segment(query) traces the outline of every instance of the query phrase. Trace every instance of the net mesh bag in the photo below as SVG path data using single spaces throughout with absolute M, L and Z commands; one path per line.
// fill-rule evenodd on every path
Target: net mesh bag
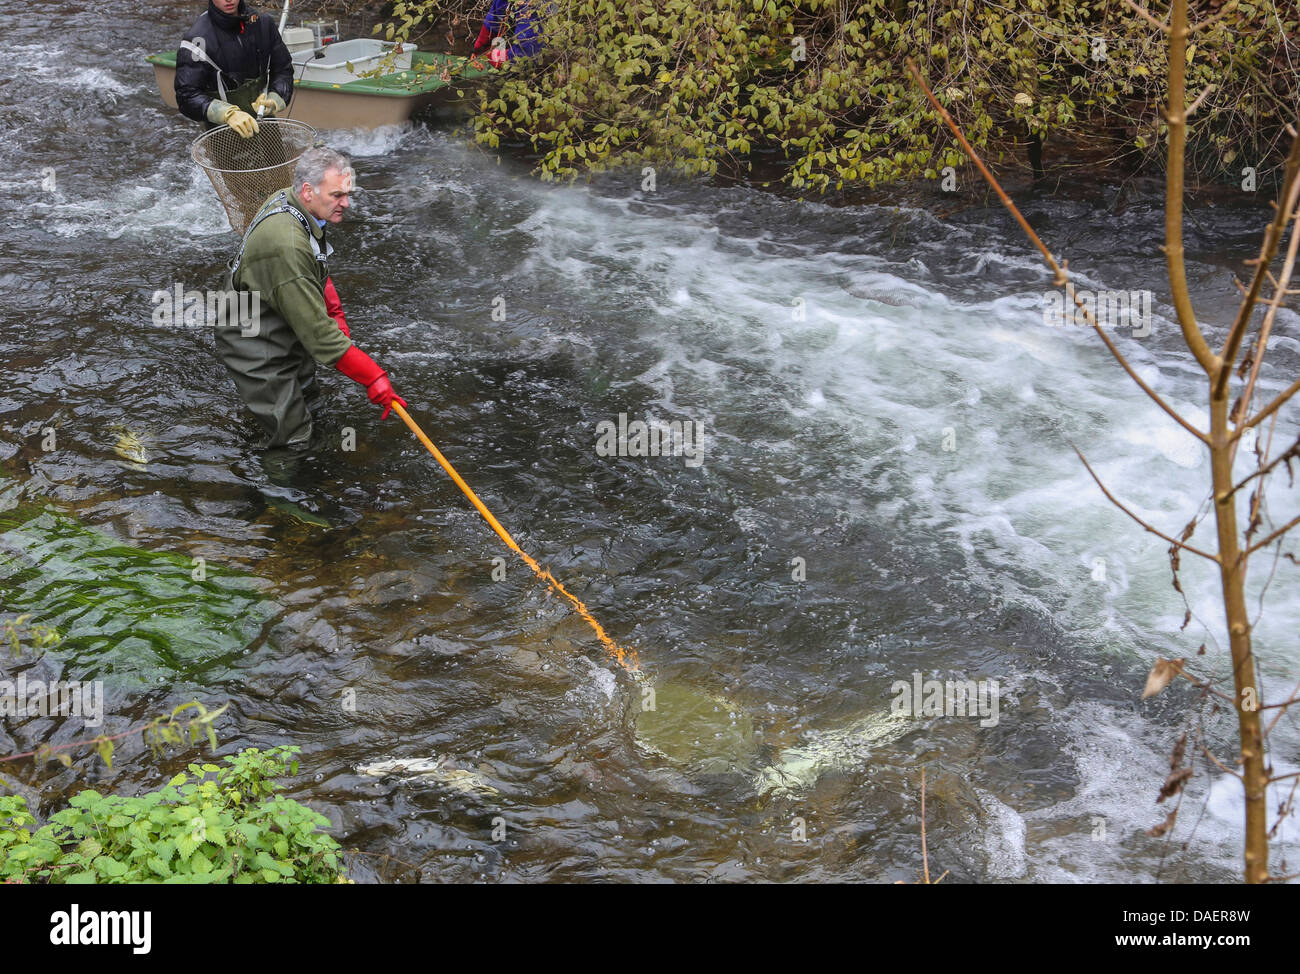
M 208 175 L 222 203 L 233 229 L 241 235 L 269 195 L 291 184 L 294 167 L 299 157 L 316 142 L 316 130 L 305 123 L 292 119 L 265 118 L 260 120 L 258 132 L 246 140 L 225 124 L 204 133 L 192 144 L 191 157 Z

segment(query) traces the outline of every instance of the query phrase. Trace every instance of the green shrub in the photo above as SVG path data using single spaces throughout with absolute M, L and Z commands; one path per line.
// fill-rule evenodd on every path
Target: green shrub
M 34 830 L 35 821 L 21 796 L 0 796 L 0 882 L 99 883 L 321 883 L 348 882 L 342 872 L 337 841 L 319 830 L 330 826 L 328 819 L 293 800 L 276 796 L 275 776 L 298 773 L 297 747 L 284 746 L 262 751 L 253 747 L 223 759 L 226 766 L 192 764 L 163 788 L 135 797 L 104 795 L 89 789 L 80 792 L 44 826 Z
M 793 188 L 821 191 L 848 184 L 872 185 L 938 176 L 945 166 L 961 167 L 965 159 L 904 69 L 909 56 L 976 148 L 996 162 L 1000 151 L 1020 156 L 1030 137 L 1083 145 L 1101 162 L 1154 170 L 1163 166 L 1165 126 L 1159 113 L 1167 96 L 1165 39 L 1155 28 L 1116 0 L 578 0 L 530 0 L 541 21 L 544 52 L 492 75 L 480 91 L 474 138 L 489 149 L 511 144 L 531 147 L 542 179 L 567 179 L 624 166 L 650 165 L 691 175 L 749 171 L 751 150 L 777 147 L 789 161 L 779 178 Z M 1258 170 L 1261 185 L 1281 170 L 1300 85 L 1300 18 L 1295 4 L 1269 0 L 1193 0 L 1193 21 L 1201 25 L 1188 52 L 1189 99 L 1213 85 L 1192 124 L 1187 158 L 1193 175 L 1238 182 L 1244 166 Z M 480 18 L 475 0 L 408 0 L 395 5 L 388 35 L 405 39 L 431 19 L 461 15 L 471 37 Z M 1146 3 L 1161 18 L 1166 4 Z

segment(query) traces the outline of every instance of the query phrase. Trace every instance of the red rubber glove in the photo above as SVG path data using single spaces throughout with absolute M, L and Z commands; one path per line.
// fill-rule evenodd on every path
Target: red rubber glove
M 377 363 L 355 345 L 351 345 L 335 366 L 341 373 L 366 387 L 367 394 L 371 402 L 385 408 L 380 420 L 386 419 L 394 402 L 406 408 L 407 402 L 396 395 L 386 374 Z
M 475 53 L 481 52 L 487 46 L 490 41 L 491 37 L 488 27 L 484 24 L 473 47 Z
M 324 296 L 325 304 L 328 315 L 336 320 L 339 328 L 346 336 L 350 337 L 350 332 L 341 304 L 340 300 L 331 278 L 327 277 L 324 288 Z
M 500 68 L 504 66 L 509 59 L 509 54 L 507 48 L 498 48 L 494 47 L 488 54 L 488 60 L 491 65 L 496 68 Z

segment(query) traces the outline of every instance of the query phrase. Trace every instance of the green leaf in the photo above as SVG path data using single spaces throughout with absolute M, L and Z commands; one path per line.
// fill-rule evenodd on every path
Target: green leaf
M 97 870 L 104 875 L 110 877 L 119 877 L 125 875 L 128 869 L 127 865 L 112 857 L 106 855 L 102 855 L 94 861 L 94 865 Z
M 165 878 L 172 875 L 172 871 L 166 861 L 157 856 L 151 856 L 146 861 L 146 865 L 155 873 Z

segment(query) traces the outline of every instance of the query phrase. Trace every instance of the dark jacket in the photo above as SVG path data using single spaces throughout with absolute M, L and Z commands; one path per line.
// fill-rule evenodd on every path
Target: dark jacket
M 278 94 L 287 104 L 291 98 L 293 75 L 292 57 L 280 36 L 273 16 L 252 10 L 241 0 L 235 15 L 225 15 L 209 1 L 208 10 L 199 17 L 183 39 L 198 43 L 222 70 L 222 80 L 228 94 L 252 81 L 259 94 L 269 75 L 269 90 Z M 193 120 L 203 122 L 210 102 L 219 97 L 216 70 L 183 48 L 177 52 L 177 68 L 174 87 L 178 105 L 182 113 Z

